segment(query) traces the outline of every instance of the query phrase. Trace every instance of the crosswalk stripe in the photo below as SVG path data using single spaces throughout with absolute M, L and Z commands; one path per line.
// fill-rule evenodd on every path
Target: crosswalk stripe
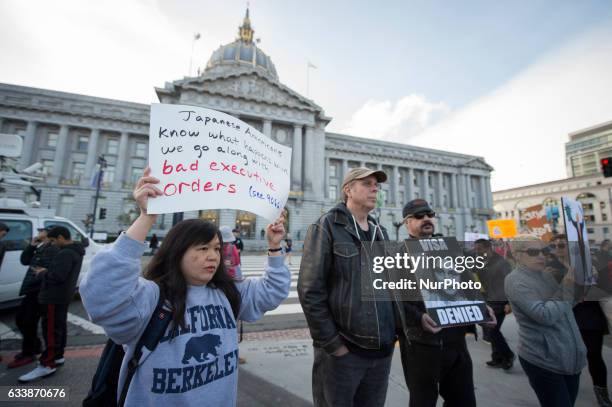
M 1 322 L 0 323 L 0 339 L 4 340 L 8 340 L 13 339 L 20 340 L 22 339 L 22 335 L 12 330 L 12 328 Z
M 97 334 L 105 334 L 103 328 L 95 324 L 88 320 L 71 313 L 68 313 L 67 320 L 71 323 L 80 327 L 92 333 Z
M 302 306 L 298 303 L 294 303 L 292 304 L 281 304 L 280 306 L 273 310 L 266 312 L 265 315 L 277 315 L 294 314 L 303 313 Z

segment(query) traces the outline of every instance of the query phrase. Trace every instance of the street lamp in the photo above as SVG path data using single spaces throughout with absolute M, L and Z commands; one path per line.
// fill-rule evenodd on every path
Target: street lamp
M 107 162 L 102 154 L 98 158 L 98 170 L 94 178 L 95 185 L 96 189 L 91 227 L 90 233 L 90 237 L 93 238 L 94 231 L 95 225 L 97 208 L 100 192 L 104 171 L 107 165 Z

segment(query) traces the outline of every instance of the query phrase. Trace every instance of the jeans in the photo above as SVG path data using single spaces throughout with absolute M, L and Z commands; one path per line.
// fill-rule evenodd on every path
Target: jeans
M 385 403 L 392 356 L 381 358 L 366 358 L 351 352 L 339 357 L 328 354 L 322 348 L 314 347 L 314 360 L 312 376 L 313 397 L 314 407 L 383 407 Z
M 41 352 L 41 342 L 37 335 L 38 323 L 40 319 L 38 299 L 38 292 L 28 294 L 22 299 L 21 304 L 15 315 L 16 323 L 17 326 L 22 335 L 22 348 L 21 353 L 26 356 L 32 356 Z
M 573 407 L 577 397 L 579 387 L 580 373 L 573 375 L 562 375 L 539 367 L 519 357 L 520 362 L 529 380 L 531 386 L 535 392 L 542 407 Z
M 501 327 L 505 317 L 505 313 L 503 312 L 496 312 L 495 316 L 497 320 L 497 326 L 489 328 L 489 338 L 491 343 L 492 349 L 492 361 L 502 361 L 507 359 L 511 359 L 514 357 L 514 353 L 512 351 L 509 347 L 501 331 Z
M 476 403 L 473 379 L 473 368 L 471 358 L 464 339 L 457 342 L 446 343 L 442 346 L 429 345 L 413 342 L 409 345 L 405 339 L 400 336 L 401 356 L 405 379 L 410 393 L 409 407 L 436 407 L 439 395 L 443 398 L 445 407 L 475 407 Z

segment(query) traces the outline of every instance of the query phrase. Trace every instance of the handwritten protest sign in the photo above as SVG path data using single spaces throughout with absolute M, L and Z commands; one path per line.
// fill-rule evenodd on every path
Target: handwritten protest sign
M 552 227 L 548 221 L 546 215 L 546 211 L 543 205 L 539 204 L 527 208 L 521 211 L 521 218 L 525 223 L 530 233 L 535 235 L 542 240 L 547 242 L 551 240 L 553 236 L 552 231 Z
M 181 105 L 151 104 L 149 163 L 153 176 L 161 180 L 159 186 L 164 195 L 149 201 L 148 212 L 152 214 L 170 213 L 195 210 L 223 208 L 249 211 L 271 220 L 275 219 L 283 209 L 289 194 L 291 149 L 273 141 L 246 123 L 224 113 L 200 107 Z

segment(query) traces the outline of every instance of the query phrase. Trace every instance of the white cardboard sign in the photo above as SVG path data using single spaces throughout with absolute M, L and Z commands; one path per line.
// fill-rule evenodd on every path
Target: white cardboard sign
M 148 213 L 156 214 L 209 209 L 235 209 L 248 211 L 259 215 L 271 221 L 279 216 L 288 198 L 290 183 L 291 148 L 277 143 L 246 123 L 222 112 L 195 106 L 164 104 L 152 104 L 149 139 L 149 164 L 152 170 L 151 175 L 161 180 L 158 186 L 165 195 L 149 200 Z

